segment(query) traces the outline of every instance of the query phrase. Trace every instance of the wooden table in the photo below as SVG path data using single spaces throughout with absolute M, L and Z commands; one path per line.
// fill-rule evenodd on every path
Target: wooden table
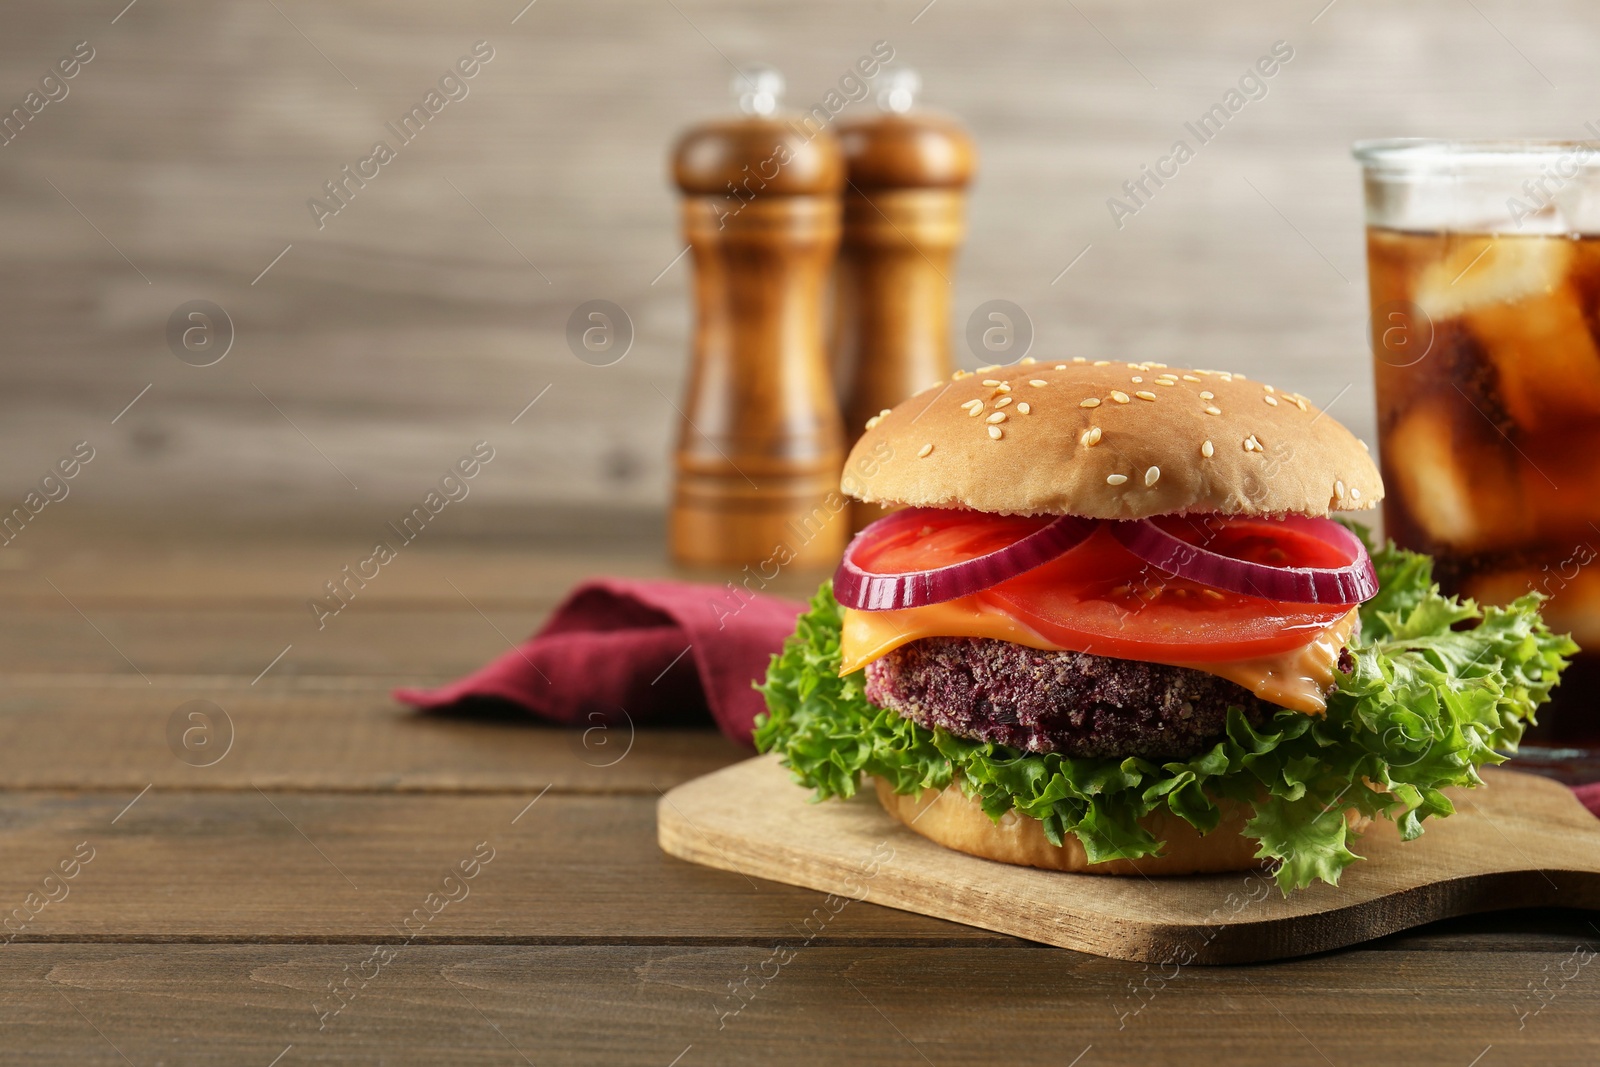
M 1600 1058 L 1600 930 L 1593 914 L 1500 915 L 1420 930 L 1347 952 L 1260 967 L 1157 969 L 1062 951 L 866 904 L 851 904 L 781 967 L 771 961 L 776 945 L 799 946 L 821 894 L 688 865 L 659 853 L 653 815 L 661 790 L 745 755 L 711 731 L 637 731 L 632 743 L 542 727 L 518 715 L 415 715 L 388 698 L 391 685 L 436 682 L 475 666 L 532 630 L 570 582 L 587 573 L 662 573 L 655 527 L 602 539 L 500 534 L 418 541 L 319 633 L 304 601 L 366 542 L 365 533 L 312 522 L 135 521 L 66 507 L 29 544 L 0 551 L 0 857 L 0 911 L 37 911 L 0 953 L 0 1061 L 35 1064 L 573 1063 L 674 1065 L 823 1062 L 1129 1064 L 1168 1062 L 1502 1065 L 1590 1064 Z M 210 767 L 180 761 L 168 737 L 175 711 L 193 699 L 215 702 L 232 720 L 233 745 Z M 74 876 L 44 881 L 64 861 Z

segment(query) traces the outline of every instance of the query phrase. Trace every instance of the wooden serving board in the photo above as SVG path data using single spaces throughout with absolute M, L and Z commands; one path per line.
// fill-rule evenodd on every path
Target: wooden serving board
M 869 790 L 850 801 L 810 802 L 810 792 L 794 783 L 773 754 L 722 769 L 671 789 L 658 803 L 658 840 L 667 853 L 693 862 L 805 887 L 1108 957 L 1165 964 L 1230 964 L 1293 957 L 1335 949 L 1447 917 L 1508 908 L 1551 906 L 1600 909 L 1600 823 L 1561 784 L 1531 775 L 1491 768 L 1482 772 L 1488 788 L 1451 791 L 1457 814 L 1428 821 L 1422 838 L 1402 843 L 1389 824 L 1378 824 L 1354 849 L 1367 858 L 1345 870 L 1339 887 L 1319 884 L 1285 898 L 1262 872 L 1154 878 L 1061 873 L 1001 864 L 946 849 L 907 829 L 885 813 Z M 822 925 L 843 902 L 825 900 Z

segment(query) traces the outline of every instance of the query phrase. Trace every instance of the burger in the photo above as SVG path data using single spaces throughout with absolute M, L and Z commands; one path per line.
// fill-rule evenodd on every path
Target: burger
M 1364 443 L 1304 397 L 1228 372 L 1083 358 L 965 370 L 871 420 L 846 464 L 843 492 L 892 509 L 859 533 L 769 668 L 755 738 L 822 800 L 872 788 L 889 814 L 938 844 L 995 861 L 1098 875 L 1174 875 L 1271 867 L 1284 893 L 1320 880 L 1336 884 L 1362 834 L 1392 822 L 1404 840 L 1420 835 L 1424 819 L 1453 812 L 1446 788 L 1480 786 L 1479 767 L 1505 761 L 1577 647 L 1545 626 L 1533 591 L 1499 609 L 1441 595 L 1427 557 L 1370 542 L 1362 528 L 1333 518 L 1374 508 L 1384 485 Z

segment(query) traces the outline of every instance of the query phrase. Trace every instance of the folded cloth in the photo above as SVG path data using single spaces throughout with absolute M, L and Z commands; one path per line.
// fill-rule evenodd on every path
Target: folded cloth
M 1600 782 L 1574 787 L 1575 792 L 1579 800 L 1596 816 L 1600 818 Z
M 724 735 L 750 746 L 753 722 L 765 704 L 752 685 L 765 677 L 769 660 L 792 631 L 803 604 L 736 588 L 663 581 L 600 579 L 579 584 L 535 635 L 471 675 L 434 690 L 396 689 L 398 700 L 428 710 L 475 698 L 497 698 L 514 702 L 551 721 L 574 726 L 627 721 L 637 725 L 684 720 L 684 713 L 707 709 Z
M 577 586 L 537 634 L 474 673 L 436 690 L 396 689 L 395 698 L 423 709 L 440 708 L 473 698 L 499 698 L 524 706 L 539 716 L 561 724 L 586 726 L 627 720 L 638 725 L 685 720 L 686 716 L 707 708 L 724 735 L 749 747 L 754 719 L 765 707 L 751 684 L 765 677 L 769 660 L 792 630 L 803 606 L 797 602 L 733 588 L 675 582 L 598 579 Z M 1600 782 L 1574 790 L 1588 809 L 1600 817 Z

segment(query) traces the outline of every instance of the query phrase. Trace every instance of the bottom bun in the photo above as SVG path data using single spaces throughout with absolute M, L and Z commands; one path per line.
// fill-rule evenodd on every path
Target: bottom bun
M 1203 834 L 1181 818 L 1164 811 L 1152 812 L 1139 823 L 1164 844 L 1161 855 L 1090 863 L 1078 838 L 1068 834 L 1061 846 L 1050 843 L 1039 820 L 1009 811 L 997 823 L 986 814 L 978 800 L 967 797 L 955 782 L 941 791 L 927 790 L 919 796 L 896 794 L 889 782 L 874 778 L 878 799 L 886 811 L 907 827 L 945 847 L 990 860 L 1054 870 L 1105 875 L 1177 875 L 1254 870 L 1267 864 L 1255 856 L 1259 843 L 1241 832 L 1254 811 L 1249 805 L 1225 800 L 1218 802 L 1223 814 L 1217 830 Z M 1347 813 L 1353 829 L 1360 833 L 1370 820 Z

